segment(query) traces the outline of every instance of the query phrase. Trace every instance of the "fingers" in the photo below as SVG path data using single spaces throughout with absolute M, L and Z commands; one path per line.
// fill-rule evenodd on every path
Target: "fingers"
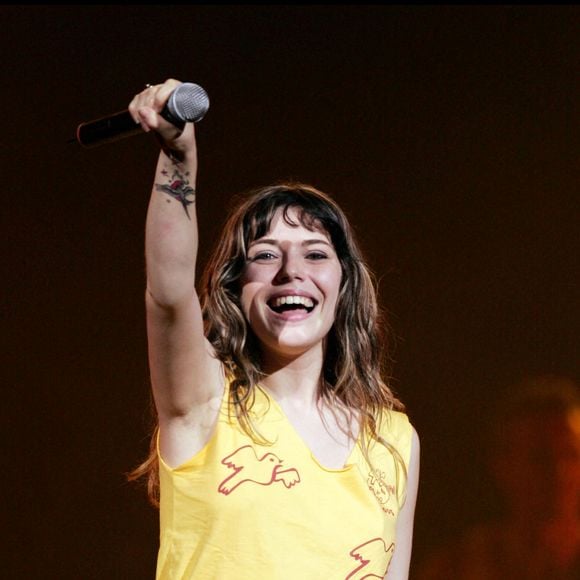
M 156 130 L 165 123 L 166 123 L 159 114 L 163 109 L 172 92 L 182 83 L 175 79 L 168 79 L 163 84 L 150 85 L 146 85 L 145 89 L 133 97 L 127 109 L 135 122 L 141 125 L 144 131 Z
M 133 97 L 128 107 L 128 111 L 135 122 L 140 125 L 144 132 L 154 132 L 163 149 L 178 152 L 185 158 L 187 156 L 196 155 L 196 146 L 194 124 L 185 122 L 184 126 L 179 127 L 166 120 L 161 114 L 169 98 L 175 89 L 183 83 L 178 80 L 171 78 L 162 83 L 154 85 L 146 85 L 144 89 Z

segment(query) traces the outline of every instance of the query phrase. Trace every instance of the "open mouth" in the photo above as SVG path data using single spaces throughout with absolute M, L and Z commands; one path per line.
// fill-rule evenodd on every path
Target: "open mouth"
M 310 313 L 316 307 L 317 302 L 311 298 L 303 296 L 296 296 L 292 295 L 290 296 L 281 296 L 273 298 L 268 301 L 268 306 L 275 312 L 279 314 L 290 311 L 302 310 Z

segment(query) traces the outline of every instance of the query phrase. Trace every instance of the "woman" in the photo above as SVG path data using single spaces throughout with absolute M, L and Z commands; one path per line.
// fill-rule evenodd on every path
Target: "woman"
M 315 579 L 381 577 L 400 580 L 408 577 L 419 464 L 419 440 L 400 405 L 381 377 L 381 340 L 374 287 L 343 213 L 329 197 L 309 186 L 290 184 L 265 188 L 246 198 L 231 215 L 196 294 L 195 270 L 198 238 L 195 198 L 197 162 L 194 125 L 190 123 L 180 130 L 163 119 L 159 113 L 180 81 L 172 80 L 147 88 L 132 99 L 128 111 L 146 132 L 153 131 L 162 143 L 146 223 L 147 290 L 146 295 L 150 371 L 158 424 L 150 458 L 133 475 L 148 475 L 153 496 L 159 486 L 161 542 L 157 568 L 157 578 Z

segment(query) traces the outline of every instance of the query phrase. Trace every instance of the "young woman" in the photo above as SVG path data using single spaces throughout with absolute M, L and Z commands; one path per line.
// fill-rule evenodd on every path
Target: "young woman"
M 244 197 L 230 216 L 197 291 L 195 274 L 198 234 L 195 200 L 197 160 L 194 124 L 188 123 L 181 131 L 163 119 L 160 112 L 179 81 L 171 80 L 147 88 L 132 99 L 128 110 L 145 131 L 157 133 L 161 148 L 146 223 L 147 290 L 146 303 L 151 380 L 158 421 L 150 458 L 134 474 L 148 476 L 151 496 L 160 500 L 160 532 L 157 579 L 350 579 L 375 577 L 402 580 L 408 577 L 419 466 L 419 442 L 415 431 L 383 377 L 383 343 L 374 286 L 344 214 L 330 197 L 307 185 L 293 183 L 267 187 Z

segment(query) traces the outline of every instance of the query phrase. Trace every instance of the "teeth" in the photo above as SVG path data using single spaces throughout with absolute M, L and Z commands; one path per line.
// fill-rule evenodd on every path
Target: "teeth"
M 313 300 L 307 297 L 301 296 L 284 296 L 276 298 L 272 302 L 272 307 L 279 307 L 287 304 L 291 305 L 293 304 L 302 305 L 307 308 L 313 308 L 314 304 Z

